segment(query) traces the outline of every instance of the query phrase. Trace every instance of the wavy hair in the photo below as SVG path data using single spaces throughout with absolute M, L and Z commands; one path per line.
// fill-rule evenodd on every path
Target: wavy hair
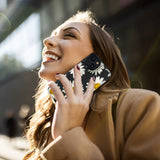
M 97 94 L 102 94 L 116 90 L 120 90 L 125 89 L 130 87 L 130 83 L 128 75 L 127 70 L 122 59 L 120 51 L 118 47 L 115 43 L 113 37 L 106 31 L 104 27 L 99 26 L 96 22 L 92 12 L 90 11 L 85 11 L 83 12 L 77 12 L 77 14 L 67 20 L 66 22 L 79 22 L 87 24 L 89 27 L 89 34 L 92 46 L 95 53 L 99 56 L 109 69 L 110 70 L 112 74 L 110 79 L 104 86 L 99 89 L 100 90 Z M 23 159 L 24 160 L 28 160 L 32 159 L 39 160 L 41 159 L 39 155 L 40 155 L 41 150 L 47 145 L 49 137 L 51 134 L 50 130 L 51 130 L 52 117 L 54 112 L 54 105 L 50 96 L 47 92 L 46 89 L 46 85 L 47 85 L 45 80 L 41 79 L 39 83 L 37 92 L 35 96 L 35 112 L 30 120 L 30 124 L 28 129 L 26 133 L 26 136 L 30 144 L 30 148 Z M 95 97 L 94 100 L 96 101 Z

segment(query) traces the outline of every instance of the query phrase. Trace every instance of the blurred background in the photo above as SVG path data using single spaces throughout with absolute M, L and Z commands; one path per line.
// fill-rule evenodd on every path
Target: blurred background
M 51 31 L 68 18 L 78 11 L 89 9 L 95 13 L 99 23 L 103 25 L 105 24 L 108 30 L 114 37 L 122 53 L 123 60 L 125 61 L 133 87 L 143 88 L 153 90 L 160 93 L 160 76 L 159 72 L 160 66 L 160 0 L 0 0 L 0 147 L 0 159 L 8 160 L 21 159 L 28 145 L 24 137 L 24 129 L 27 125 L 26 120 L 34 111 L 34 98 L 35 90 L 39 80 L 37 74 L 41 59 L 41 49 L 44 47 L 42 42 L 44 38 L 50 35 Z

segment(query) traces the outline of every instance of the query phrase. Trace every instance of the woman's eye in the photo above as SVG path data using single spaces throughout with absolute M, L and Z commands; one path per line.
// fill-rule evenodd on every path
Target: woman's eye
M 76 37 L 72 34 L 68 33 L 63 36 L 65 37 L 70 37 L 74 38 Z

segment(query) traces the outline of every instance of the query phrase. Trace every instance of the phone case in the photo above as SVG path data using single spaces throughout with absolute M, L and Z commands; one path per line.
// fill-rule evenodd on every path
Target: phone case
M 89 82 L 89 81 L 91 77 L 95 77 L 95 82 L 94 91 L 96 90 L 106 82 L 108 81 L 111 76 L 111 73 L 107 67 L 95 53 L 92 53 L 84 59 L 79 63 L 78 64 L 78 65 L 80 69 L 82 82 L 83 92 L 84 92 L 84 94 L 87 89 Z M 74 70 L 73 68 L 65 74 L 67 78 L 68 78 L 71 83 L 73 90 L 74 88 Z M 65 91 L 62 84 L 58 79 L 55 83 L 57 84 L 66 98 L 67 98 Z M 54 94 L 51 89 L 52 88 L 48 88 L 48 90 L 55 104 L 56 100 L 54 96 Z

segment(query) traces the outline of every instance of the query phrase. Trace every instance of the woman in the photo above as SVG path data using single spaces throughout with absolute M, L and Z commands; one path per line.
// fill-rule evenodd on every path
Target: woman
M 42 80 L 39 84 L 38 91 L 36 95 L 35 113 L 30 121 L 30 126 L 27 133 L 27 137 L 30 143 L 30 149 L 24 158 L 24 160 L 32 159 L 62 160 L 66 159 L 71 160 L 125 160 L 140 159 L 147 160 L 160 159 L 160 155 L 159 151 L 160 147 L 160 99 L 158 93 L 140 89 L 131 89 L 129 80 L 125 65 L 122 60 L 120 52 L 118 48 L 109 34 L 95 22 L 90 11 L 79 12 L 74 16 L 69 19 L 52 32 L 51 36 L 44 40 L 44 47 L 42 55 L 43 59 L 39 74 Z M 83 94 L 81 81 L 80 68 L 76 64 L 93 52 L 95 52 L 108 67 L 112 74 L 110 80 L 93 94 L 94 82 L 94 78 L 90 79 L 87 91 Z M 75 87 L 73 91 L 69 81 L 64 74 L 74 66 L 75 80 Z M 67 95 L 67 99 L 65 99 L 61 91 L 53 81 L 60 80 L 63 85 Z M 57 101 L 55 104 L 46 90 L 47 86 L 51 88 Z

